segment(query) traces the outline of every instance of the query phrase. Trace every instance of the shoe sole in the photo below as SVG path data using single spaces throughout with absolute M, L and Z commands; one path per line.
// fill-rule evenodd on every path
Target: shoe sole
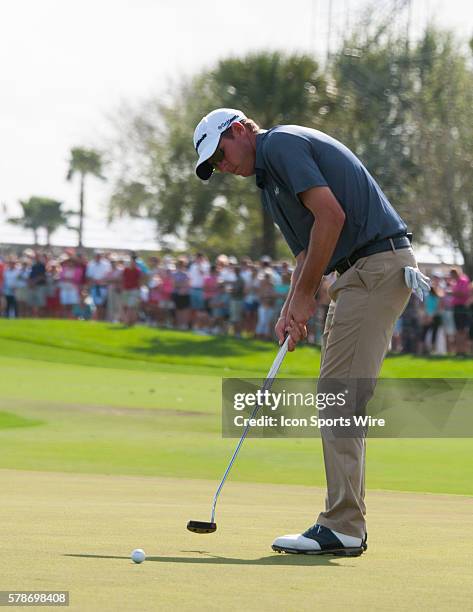
M 299 554 L 314 555 L 318 555 L 331 554 L 335 556 L 353 557 L 357 557 L 362 555 L 365 549 L 363 547 L 345 548 L 338 549 L 318 550 L 313 551 L 311 550 L 302 550 L 294 549 L 272 545 L 273 551 L 280 553 Z

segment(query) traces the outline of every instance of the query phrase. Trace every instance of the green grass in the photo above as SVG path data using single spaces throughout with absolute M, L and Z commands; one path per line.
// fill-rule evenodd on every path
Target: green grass
M 0 467 L 12 469 L 219 479 L 236 442 L 220 437 L 221 376 L 264 376 L 275 354 L 275 345 L 228 338 L 208 338 L 185 333 L 144 328 L 128 329 L 105 324 L 58 321 L 0 321 L 0 366 L 2 374 L 0 385 Z M 472 439 L 376 440 L 368 441 L 367 483 L 369 488 L 465 494 L 473 495 Z M 324 485 L 324 473 L 319 441 L 308 439 L 251 439 L 246 442 L 232 474 L 232 480 L 259 482 Z M 471 361 L 396 357 L 387 359 L 383 371 L 384 376 L 464 377 L 473 375 Z M 316 376 L 319 358 L 318 350 L 303 346 L 287 357 L 282 373 L 288 376 Z
M 178 366 L 179 371 L 184 371 L 188 368 L 197 373 L 219 376 L 238 376 L 242 373 L 264 376 L 275 354 L 275 344 L 227 337 L 201 336 L 187 333 L 143 327 L 125 328 L 120 325 L 58 320 L 32 320 L 0 320 L 0 352 L 4 354 L 48 361 L 107 367 L 123 367 L 127 369 L 163 370 L 163 366 Z M 427 359 L 408 356 L 396 356 L 386 359 L 381 374 L 386 377 L 473 377 L 473 360 L 463 360 L 439 357 Z M 303 345 L 288 356 L 281 370 L 281 375 L 305 377 L 318 375 L 320 354 L 318 349 Z
M 3 494 L 0 536 L 4 553 L 0 558 L 1 589 L 69 590 L 71 611 L 159 611 L 164 610 L 226 612 L 281 610 L 303 611 L 349 609 L 354 611 L 471 610 L 473 587 L 471 576 L 471 544 L 467 534 L 473 530 L 473 499 L 457 496 L 386 492 L 367 492 L 370 519 L 368 551 L 359 558 L 274 554 L 269 547 L 274 537 L 306 527 L 324 501 L 324 490 L 305 487 L 255 484 L 227 483 L 217 513 L 218 530 L 213 535 L 196 535 L 184 529 L 188 519 L 207 520 L 214 482 L 193 480 L 69 474 L 0 470 L 0 487 Z M 132 564 L 129 553 L 136 547 L 144 548 L 148 559 L 141 565 Z

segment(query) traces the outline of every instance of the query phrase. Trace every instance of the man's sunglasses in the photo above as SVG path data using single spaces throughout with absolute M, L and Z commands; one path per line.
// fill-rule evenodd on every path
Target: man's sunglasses
M 217 149 L 210 158 L 207 159 L 208 163 L 212 165 L 215 169 L 219 163 L 221 163 L 224 159 L 224 152 L 221 148 L 217 148 Z

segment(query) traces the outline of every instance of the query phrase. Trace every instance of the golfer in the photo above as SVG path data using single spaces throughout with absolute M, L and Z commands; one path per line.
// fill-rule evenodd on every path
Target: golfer
M 331 300 L 324 330 L 319 384 L 325 379 L 364 379 L 376 381 L 396 323 L 410 296 L 411 288 L 406 285 L 404 267 L 417 268 L 405 223 L 360 160 L 344 145 L 321 131 L 295 125 L 280 125 L 265 131 L 239 110 L 222 108 L 207 114 L 195 128 L 194 146 L 198 156 L 196 175 L 207 181 L 215 170 L 245 177 L 255 175 L 263 203 L 282 232 L 296 260 L 290 290 L 276 325 L 276 333 L 281 343 L 288 333 L 290 351 L 307 335 L 306 323 L 316 310 L 315 295 L 324 275 L 337 271 L 337 278 L 329 291 Z M 297 553 L 359 555 L 366 549 L 365 494 L 365 437 L 322 436 L 327 488 L 325 511 L 320 513 L 314 525 L 301 534 L 278 537 L 273 543 L 273 550 Z

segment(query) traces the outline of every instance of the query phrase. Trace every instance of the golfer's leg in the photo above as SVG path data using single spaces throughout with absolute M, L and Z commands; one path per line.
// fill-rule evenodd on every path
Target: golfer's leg
M 339 278 L 331 288 L 330 292 L 335 302 L 331 319 L 327 323 L 320 379 L 360 379 L 372 381 L 372 389 L 368 389 L 367 397 L 372 392 L 391 338 L 394 325 L 405 306 L 410 294 L 404 283 L 403 266 L 416 264 L 411 249 L 404 249 L 399 251 L 382 253 L 363 259 Z M 323 437 L 323 446 L 327 483 L 326 511 L 320 514 L 317 523 L 348 535 L 363 537 L 365 532 L 364 476 L 365 458 L 365 440 L 360 438 Z

